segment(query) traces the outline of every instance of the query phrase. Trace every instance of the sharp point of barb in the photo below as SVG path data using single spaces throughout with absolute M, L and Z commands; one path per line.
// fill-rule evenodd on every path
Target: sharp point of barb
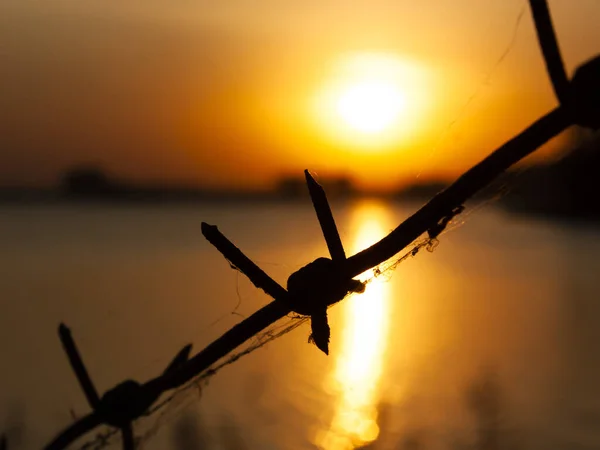
M 188 361 L 192 348 L 192 344 L 188 344 L 182 348 L 175 356 L 169 364 L 163 373 L 167 373 L 176 370 Z
M 202 234 L 205 238 L 211 242 L 211 235 L 213 238 L 216 234 L 220 234 L 217 226 L 216 225 L 212 225 L 202 221 L 201 226 L 201 230 Z
M 204 235 L 205 232 L 218 228 L 214 225 L 212 225 L 205 222 L 202 222 L 201 225 L 201 229 Z
M 304 172 L 307 183 L 313 183 L 318 185 L 318 183 L 314 177 L 307 168 L 306 170 L 305 168 Z

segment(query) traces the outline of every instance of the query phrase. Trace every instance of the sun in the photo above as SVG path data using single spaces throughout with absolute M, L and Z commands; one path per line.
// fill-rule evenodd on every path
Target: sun
M 345 53 L 332 62 L 330 72 L 317 92 L 313 106 L 313 115 L 322 134 L 329 140 L 348 148 L 372 150 L 378 148 L 389 149 L 411 138 L 419 128 L 423 110 L 427 100 L 424 71 L 418 64 L 391 53 L 361 53 Z
M 340 91 L 336 106 L 338 115 L 346 124 L 360 133 L 369 134 L 377 134 L 382 132 L 398 123 L 398 119 L 405 106 L 405 99 L 399 86 L 387 80 L 370 77 L 350 83 Z

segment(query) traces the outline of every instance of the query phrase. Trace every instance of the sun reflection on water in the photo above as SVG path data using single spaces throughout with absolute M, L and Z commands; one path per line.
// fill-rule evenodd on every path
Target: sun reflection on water
M 328 450 L 340 450 L 351 449 L 375 440 L 380 432 L 377 423 L 377 408 L 379 400 L 380 379 L 386 351 L 390 309 L 389 286 L 381 279 L 372 279 L 368 284 L 364 294 L 351 296 L 342 303 L 342 334 L 336 362 L 327 383 L 326 389 L 337 397 L 337 404 L 329 427 L 318 434 L 316 443 L 321 448 Z M 391 220 L 384 204 L 370 203 L 359 204 L 353 214 L 351 226 L 353 231 L 353 241 L 346 249 L 352 254 L 374 243 L 389 231 Z M 362 281 L 372 277 L 372 269 L 360 275 Z

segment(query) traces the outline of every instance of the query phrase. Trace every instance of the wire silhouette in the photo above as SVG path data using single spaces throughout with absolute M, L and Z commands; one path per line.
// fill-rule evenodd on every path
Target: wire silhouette
M 320 258 L 292 274 L 288 280 L 287 290 L 272 279 L 214 226 L 202 222 L 202 234 L 234 267 L 247 276 L 252 283 L 272 297 L 273 301 L 236 325 L 191 358 L 191 344 L 180 350 L 163 373 L 144 383 L 126 380 L 99 397 L 68 328 L 61 323 L 59 333 L 63 346 L 92 411 L 56 436 L 45 448 L 49 450 L 63 449 L 80 437 L 103 424 L 120 430 L 124 449 L 135 449 L 133 422 L 146 414 L 162 394 L 185 386 L 198 377 L 209 376 L 221 367 L 215 364 L 238 347 L 284 316 L 294 313 L 313 318 L 313 338 L 319 348 L 327 353 L 329 336 L 326 313 L 328 307 L 344 298 L 347 293 L 361 291 L 361 284 L 353 278 L 365 271 L 378 266 L 404 250 L 426 232 L 428 239 L 411 249 L 401 259 L 414 255 L 424 246 L 434 246 L 440 233 L 463 211 L 465 202 L 510 167 L 571 125 L 600 129 L 600 56 L 580 65 L 570 82 L 566 76 L 546 0 L 529 0 L 547 70 L 559 102 L 558 106 L 463 174 L 450 186 L 435 196 L 382 240 L 352 256 L 346 257 L 325 193 L 307 170 L 305 174 L 311 197 L 331 258 Z M 241 352 L 223 363 L 228 365 L 246 352 Z

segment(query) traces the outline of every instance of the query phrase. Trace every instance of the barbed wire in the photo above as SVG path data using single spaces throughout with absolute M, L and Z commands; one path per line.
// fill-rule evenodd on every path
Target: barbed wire
M 464 209 L 464 203 L 513 165 L 571 125 L 578 125 L 596 129 L 600 128 L 600 56 L 580 66 L 571 80 L 567 80 L 546 0 L 529 0 L 546 66 L 560 105 L 503 145 L 462 175 L 450 186 L 436 195 L 432 199 L 379 242 L 347 258 L 324 191 L 309 173 L 305 171 L 309 191 L 331 258 L 319 258 L 291 275 L 286 290 L 271 278 L 214 226 L 202 223 L 202 234 L 234 267 L 248 277 L 252 283 L 272 297 L 273 301 L 233 327 L 190 359 L 191 343 L 180 350 L 162 374 L 144 383 L 126 380 L 99 397 L 68 328 L 61 323 L 59 333 L 63 346 L 92 411 L 64 430 L 46 446 L 46 450 L 60 450 L 100 426 L 111 427 L 80 448 L 102 448 L 120 432 L 124 449 L 135 449 L 133 422 L 156 413 L 191 389 L 199 387 L 222 368 L 310 320 L 312 329 L 312 337 L 319 348 L 327 354 L 330 333 L 327 317 L 327 308 L 343 299 L 348 293 L 364 291 L 364 284 L 353 279 L 373 267 L 375 277 L 424 249 L 432 251 L 446 228 Z M 291 315 L 290 320 L 283 325 L 273 326 L 278 320 Z M 236 353 L 231 353 L 247 341 L 251 341 L 246 348 Z M 164 393 L 169 393 L 165 399 L 159 400 Z M 396 261 L 391 260 L 404 251 Z

